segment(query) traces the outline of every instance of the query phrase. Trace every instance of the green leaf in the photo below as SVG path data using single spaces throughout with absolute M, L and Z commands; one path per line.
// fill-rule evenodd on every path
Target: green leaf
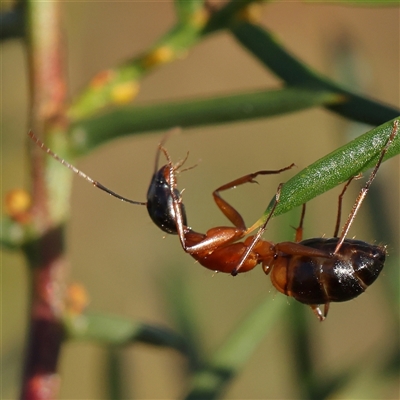
M 291 54 L 277 41 L 276 37 L 262 27 L 245 22 L 244 23 L 232 25 L 231 30 L 237 40 L 274 73 L 290 85 L 306 86 L 335 92 L 344 96 L 346 100 L 339 104 L 331 105 L 326 105 L 325 107 L 347 118 L 373 125 L 379 125 L 387 121 L 396 117 L 400 114 L 400 110 L 387 106 L 351 92 L 342 87 L 324 76 L 314 71 Z
M 274 212 L 275 216 L 282 214 L 296 207 L 305 203 L 323 193 L 346 181 L 352 177 L 374 166 L 393 129 L 393 123 L 396 119 L 400 124 L 400 116 L 394 120 L 388 122 L 360 136 L 354 140 L 330 153 L 304 169 L 284 184 L 281 193 L 280 200 Z M 398 133 L 387 152 L 384 161 L 396 155 L 400 154 L 400 134 Z M 275 201 L 275 196 L 271 201 L 263 216 L 258 222 L 260 224 L 264 221 L 269 213 L 272 206 Z
M 250 92 L 227 96 L 221 96 L 197 100 L 189 100 L 171 103 L 162 103 L 146 106 L 137 106 L 121 107 L 102 115 L 93 117 L 73 125 L 71 132 L 73 150 L 80 154 L 84 154 L 101 144 L 116 137 L 157 130 L 166 130 L 172 127 L 191 127 L 267 117 L 302 110 L 319 105 L 341 103 L 343 97 L 324 90 L 318 90 L 307 88 L 292 87 L 276 90 Z
M 192 378 L 186 400 L 207 400 L 220 398 L 220 394 L 246 363 L 260 343 L 274 326 L 282 311 L 283 307 L 287 306 L 286 300 L 284 296 L 278 296 L 273 302 L 269 297 L 263 301 L 241 322 L 233 333 L 228 337 L 224 341 L 220 348 L 215 351 L 209 360 L 206 367 L 195 374 Z

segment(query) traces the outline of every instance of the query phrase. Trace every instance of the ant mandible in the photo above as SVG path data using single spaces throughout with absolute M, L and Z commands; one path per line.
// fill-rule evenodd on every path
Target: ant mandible
M 280 292 L 310 306 L 315 315 L 322 321 L 327 317 L 330 303 L 351 300 L 365 291 L 376 279 L 383 268 L 387 252 L 385 246 L 377 246 L 353 239 L 346 239 L 347 234 L 389 147 L 393 141 L 398 131 L 398 121 L 395 121 L 392 131 L 368 180 L 357 198 L 339 238 L 338 233 L 340 223 L 342 198 L 353 177 L 346 184 L 340 195 L 336 226 L 333 239 L 315 238 L 302 240 L 303 224 L 305 212 L 305 203 L 303 207 L 300 223 L 296 231 L 295 242 L 284 242 L 275 244 L 261 239 L 279 201 L 282 184 L 278 187 L 273 206 L 266 220 L 255 236 L 250 236 L 242 242 L 237 242 L 253 230 L 253 227 L 246 229 L 243 219 L 235 209 L 219 196 L 219 192 L 248 182 L 254 182 L 255 177 L 262 174 L 278 173 L 290 169 L 294 164 L 277 171 L 261 171 L 244 176 L 220 187 L 213 192 L 215 202 L 224 215 L 233 223 L 234 227 L 215 227 L 202 234 L 195 232 L 184 223 L 184 216 L 179 212 L 183 201 L 175 192 L 176 181 L 174 171 L 170 169 L 170 195 L 173 200 L 176 227 L 183 249 L 205 267 L 214 271 L 229 273 L 234 276 L 241 272 L 247 272 L 261 263 L 265 273 L 270 276 L 272 284 Z M 324 304 L 324 313 L 318 307 Z
M 148 189 L 146 202 L 135 201 L 124 197 L 112 191 L 99 182 L 94 180 L 74 166 L 63 159 L 46 146 L 32 131 L 28 131 L 28 136 L 43 150 L 53 158 L 96 187 L 117 198 L 125 202 L 136 205 L 146 205 L 149 215 L 154 223 L 162 230 L 169 234 L 178 234 L 175 221 L 175 209 L 178 209 L 180 219 L 185 226 L 187 223 L 185 208 L 181 200 L 180 192 L 176 188 L 176 172 L 183 164 L 186 160 L 186 158 L 180 162 L 174 165 L 168 155 L 168 163 L 158 170 L 159 157 L 161 149 L 165 152 L 162 146 L 165 141 L 174 130 L 171 130 L 165 134 L 157 149 L 156 155 L 154 172 Z M 173 198 L 180 203 L 178 206 L 173 204 Z M 170 180 L 171 175 L 173 183 L 171 187 Z M 174 196 L 171 196 L 171 190 Z

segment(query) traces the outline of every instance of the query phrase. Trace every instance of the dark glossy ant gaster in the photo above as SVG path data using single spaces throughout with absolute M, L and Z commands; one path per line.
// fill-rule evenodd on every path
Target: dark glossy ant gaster
M 330 303 L 350 300 L 364 292 L 376 279 L 383 268 L 387 252 L 385 246 L 376 246 L 358 240 L 346 239 L 347 234 L 388 149 L 392 143 L 398 131 L 398 121 L 395 121 L 392 131 L 369 178 L 358 197 L 339 237 L 338 230 L 340 223 L 342 198 L 352 178 L 348 181 L 339 197 L 339 206 L 336 227 L 333 239 L 315 238 L 302 240 L 302 228 L 305 211 L 304 203 L 299 226 L 296 231 L 295 242 L 284 242 L 276 244 L 260 239 L 279 201 L 282 183 L 278 188 L 274 204 L 265 222 L 254 236 L 247 237 L 243 242 L 238 241 L 253 230 L 253 227 L 246 229 L 243 219 L 235 209 L 219 196 L 219 192 L 248 182 L 254 182 L 255 177 L 262 174 L 278 173 L 291 168 L 294 165 L 275 171 L 261 171 L 244 176 L 218 188 L 213 193 L 214 200 L 219 208 L 235 227 L 215 227 L 202 234 L 194 231 L 186 225 L 184 216 L 180 211 L 182 200 L 177 194 L 174 170 L 170 169 L 169 185 L 175 213 L 176 228 L 184 251 L 188 253 L 202 265 L 212 271 L 230 273 L 234 276 L 242 272 L 247 272 L 260 263 L 265 273 L 270 276 L 272 284 L 280 292 L 310 306 L 320 321 L 324 320 L 328 313 Z M 324 305 L 324 312 L 320 310 L 319 305 Z
M 180 218 L 186 226 L 186 214 L 184 206 L 181 201 L 180 194 L 174 185 L 172 190 L 169 181 L 169 177 L 173 176 L 174 183 L 176 178 L 176 172 L 186 160 L 173 165 L 168 155 L 168 164 L 165 165 L 158 169 L 159 156 L 164 142 L 173 131 L 167 133 L 159 145 L 156 153 L 155 166 L 154 172 L 148 189 L 146 202 L 135 201 L 124 197 L 110 190 L 99 182 L 94 180 L 74 166 L 60 157 L 45 145 L 40 139 L 36 137 L 31 130 L 28 134 L 36 144 L 48 154 L 78 175 L 96 187 L 117 198 L 125 202 L 136 205 L 146 205 L 149 215 L 155 224 L 163 231 L 170 234 L 177 234 L 175 219 L 175 208 L 173 204 L 173 199 L 171 195 L 171 190 L 173 191 L 174 197 L 181 204 L 178 206 Z

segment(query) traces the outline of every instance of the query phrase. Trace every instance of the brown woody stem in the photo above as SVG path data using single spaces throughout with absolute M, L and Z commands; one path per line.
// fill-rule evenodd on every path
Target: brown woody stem
M 67 266 L 64 256 L 64 242 L 63 227 L 48 207 L 50 195 L 53 189 L 46 185 L 43 157 L 39 149 L 30 146 L 31 164 L 33 179 L 32 197 L 33 203 L 32 209 L 34 238 L 23 247 L 31 272 L 29 276 L 31 293 L 29 316 L 29 328 L 22 386 L 21 399 L 33 399 L 38 400 L 57 398 L 60 379 L 57 373 L 57 365 L 64 334 L 64 328 L 62 323 L 65 279 Z M 59 1 L 39 2 L 32 0 L 27 2 L 27 35 L 31 97 L 31 109 L 30 128 L 40 136 L 51 133 L 64 134 L 67 126 L 64 116 L 66 85 L 64 74 L 63 46 L 61 42 L 60 21 L 60 5 Z

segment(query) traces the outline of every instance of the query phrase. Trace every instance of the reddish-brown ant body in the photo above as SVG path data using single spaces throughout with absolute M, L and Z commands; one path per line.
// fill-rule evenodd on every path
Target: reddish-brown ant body
M 379 168 L 384 156 L 397 133 L 398 125 L 396 120 L 393 130 L 369 179 L 357 199 L 340 237 L 337 237 L 341 211 L 341 199 L 351 179 L 346 185 L 339 198 L 339 208 L 335 233 L 332 239 L 317 238 L 302 240 L 302 228 L 305 210 L 304 204 L 300 224 L 297 229 L 295 242 L 284 242 L 276 244 L 260 239 L 279 201 L 282 184 L 278 187 L 275 202 L 266 220 L 255 236 L 247 237 L 243 242 L 239 241 L 256 228 L 247 229 L 241 215 L 220 196 L 220 192 L 254 180 L 259 175 L 276 174 L 292 168 L 294 164 L 279 170 L 261 171 L 243 176 L 216 189 L 213 193 L 214 200 L 219 208 L 234 226 L 230 227 L 223 226 L 212 228 L 203 234 L 194 231 L 188 226 L 185 210 L 180 193 L 177 189 L 176 172 L 182 165 L 185 160 L 174 166 L 167 152 L 160 143 L 156 157 L 156 167 L 148 190 L 146 203 L 134 201 L 120 196 L 86 175 L 55 154 L 30 132 L 29 136 L 44 150 L 54 158 L 100 189 L 122 200 L 133 204 L 146 205 L 150 216 L 155 224 L 165 232 L 178 235 L 183 249 L 203 266 L 211 270 L 236 275 L 253 269 L 256 265 L 261 264 L 265 273 L 270 275 L 271 281 L 278 291 L 310 306 L 321 322 L 327 315 L 330 302 L 346 301 L 356 297 L 375 281 L 383 267 L 386 255 L 386 247 L 370 245 L 364 242 L 345 238 L 359 208 Z M 165 153 L 168 163 L 157 170 L 160 149 Z M 324 314 L 318 307 L 324 304 Z
M 166 134 L 159 145 L 156 153 L 155 166 L 154 172 L 147 193 L 147 202 L 141 202 L 132 200 L 124 197 L 110 190 L 99 182 L 94 180 L 71 164 L 60 157 L 45 145 L 40 139 L 36 137 L 31 130 L 27 133 L 34 142 L 48 154 L 78 175 L 96 187 L 121 200 L 128 203 L 138 205 L 146 205 L 149 215 L 153 221 L 160 229 L 169 234 L 177 234 L 175 219 L 175 211 L 171 194 L 171 190 L 173 191 L 174 197 L 180 204 L 178 207 L 180 216 L 182 223 L 186 225 L 186 214 L 184 206 L 180 198 L 180 193 L 175 187 L 171 189 L 168 178 L 172 175 L 175 182 L 176 172 L 185 160 L 175 165 L 170 161 L 165 165 L 158 169 L 159 156 L 163 143 L 171 132 Z
M 309 305 L 321 322 L 328 315 L 329 303 L 346 301 L 356 297 L 375 281 L 383 268 L 386 256 L 386 247 L 369 244 L 358 240 L 345 238 L 360 206 L 363 201 L 387 151 L 398 132 L 398 124 L 396 120 L 391 134 L 381 152 L 380 157 L 366 184 L 362 189 L 347 220 L 340 237 L 337 237 L 340 222 L 342 197 L 352 179 L 348 181 L 339 197 L 339 207 L 334 237 L 330 239 L 318 238 L 302 240 L 302 228 L 305 211 L 304 204 L 300 224 L 297 229 L 295 242 L 284 242 L 276 244 L 260 239 L 279 201 L 282 184 L 278 187 L 275 202 L 266 220 L 255 236 L 251 236 L 240 242 L 239 240 L 252 231 L 253 227 L 246 229 L 243 219 L 236 210 L 220 197 L 219 192 L 254 180 L 257 175 L 275 173 L 290 169 L 293 165 L 277 171 L 261 171 L 244 176 L 218 188 L 213 193 L 214 200 L 221 211 L 233 223 L 234 227 L 214 227 L 205 234 L 198 233 L 187 227 L 179 210 L 182 202 L 182 198 L 176 195 L 176 182 L 174 171 L 170 169 L 170 194 L 173 200 L 177 230 L 183 249 L 205 267 L 217 272 L 230 273 L 234 276 L 241 272 L 247 272 L 261 263 L 265 273 L 270 276 L 272 283 L 278 291 L 303 303 Z M 324 304 L 324 313 L 319 308 L 320 304 Z

